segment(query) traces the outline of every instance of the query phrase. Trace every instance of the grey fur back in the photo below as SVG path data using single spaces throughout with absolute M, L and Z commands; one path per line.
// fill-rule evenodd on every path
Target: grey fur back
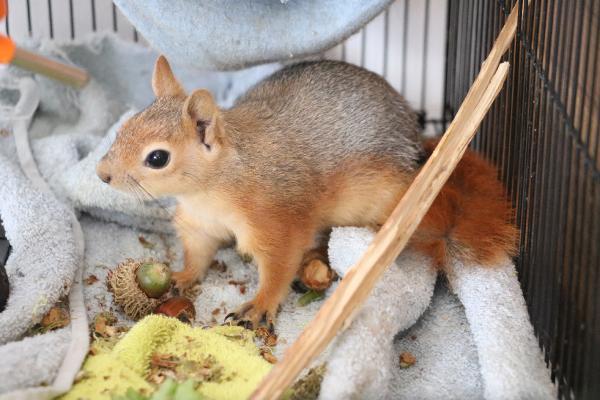
M 256 167 L 255 173 L 261 175 L 266 174 L 288 187 L 290 179 L 301 181 L 307 177 L 332 171 L 346 159 L 359 156 L 383 158 L 396 164 L 399 169 L 408 171 L 413 170 L 420 155 L 419 130 L 416 116 L 403 99 L 385 80 L 373 73 L 347 63 L 332 61 L 316 61 L 299 63 L 282 69 L 258 84 L 239 99 L 231 110 L 224 113 L 225 120 L 236 133 L 232 138 L 240 156 Z M 257 116 L 258 126 L 245 127 L 231 115 Z

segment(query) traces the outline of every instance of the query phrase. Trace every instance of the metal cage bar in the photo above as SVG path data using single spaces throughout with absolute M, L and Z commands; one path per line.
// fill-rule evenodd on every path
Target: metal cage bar
M 448 15 L 448 37 L 445 94 L 445 113 L 451 116 L 460 104 L 482 60 L 510 8 L 517 2 L 519 7 L 519 23 L 516 41 L 508 56 L 512 70 L 506 86 L 484 122 L 473 146 L 498 166 L 500 176 L 517 211 L 516 222 L 521 230 L 520 253 L 517 261 L 519 274 L 532 322 L 562 399 L 600 399 L 600 297 L 596 292 L 600 284 L 600 91 L 598 55 L 600 51 L 600 0 L 582 0 L 575 2 L 564 0 L 530 1 L 518 0 L 506 1 L 450 0 Z

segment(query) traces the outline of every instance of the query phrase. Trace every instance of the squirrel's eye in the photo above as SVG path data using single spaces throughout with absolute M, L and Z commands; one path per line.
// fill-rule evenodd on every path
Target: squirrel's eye
M 159 169 L 164 167 L 168 164 L 169 160 L 169 152 L 164 150 L 154 150 L 148 154 L 145 161 L 145 165 L 155 169 Z

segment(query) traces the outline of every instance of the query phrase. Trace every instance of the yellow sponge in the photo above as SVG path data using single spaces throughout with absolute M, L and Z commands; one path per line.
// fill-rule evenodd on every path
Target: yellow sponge
M 111 399 L 116 396 L 123 395 L 130 388 L 148 395 L 156 389 L 156 385 L 149 383 L 147 379 L 156 369 L 157 358 L 170 357 L 168 362 L 179 365 L 186 364 L 189 372 L 197 377 L 205 370 L 207 379 L 197 379 L 200 383 L 196 391 L 211 399 L 247 399 L 264 376 L 269 372 L 271 365 L 263 359 L 254 343 L 254 333 L 241 327 L 233 326 L 219 326 L 208 329 L 194 328 L 175 319 L 159 315 L 150 315 L 137 323 L 112 349 L 100 350 L 97 354 L 89 356 L 84 364 L 80 379 L 62 399 L 66 400 L 87 399 Z M 211 369 L 219 372 L 212 374 Z

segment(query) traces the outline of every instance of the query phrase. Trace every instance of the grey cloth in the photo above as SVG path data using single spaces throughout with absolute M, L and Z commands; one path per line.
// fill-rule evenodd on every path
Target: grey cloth
M 13 248 L 6 267 L 11 289 L 7 307 L 0 315 L 0 358 L 3 362 L 0 368 L 0 397 L 9 392 L 26 388 L 33 388 L 27 393 L 9 394 L 11 399 L 48 398 L 54 394 L 52 385 L 41 389 L 40 385 L 51 385 L 64 361 L 73 339 L 69 328 L 32 337 L 23 337 L 27 330 L 37 323 L 60 298 L 68 294 L 80 266 L 80 258 L 69 211 L 51 195 L 46 194 L 35 188 L 12 161 L 0 153 L 0 214 L 3 219 L 7 236 Z
M 2 371 L 4 375 L 2 392 L 10 391 L 1 395 L 2 398 L 24 400 L 32 399 L 40 400 L 53 398 L 67 391 L 75 378 L 88 351 L 89 345 L 89 334 L 82 289 L 81 264 L 84 254 L 84 238 L 78 221 L 70 209 L 62 207 L 70 230 L 59 233 L 69 238 L 75 249 L 75 263 L 73 276 L 69 280 L 65 279 L 61 280 L 61 274 L 52 274 L 57 266 L 52 263 L 64 261 L 60 256 L 63 251 L 69 252 L 64 246 L 48 247 L 49 243 L 45 242 L 40 246 L 36 246 L 36 241 L 44 238 L 30 238 L 30 248 L 16 248 L 11 257 L 16 260 L 18 276 L 24 278 L 23 282 L 30 278 L 36 279 L 36 274 L 29 271 L 33 264 L 23 263 L 27 258 L 22 257 L 24 253 L 50 265 L 42 264 L 49 269 L 44 279 L 50 283 L 44 287 L 51 297 L 55 295 L 62 289 L 68 294 L 68 304 L 70 316 L 68 332 L 49 332 L 19 341 L 14 341 L 5 345 L 0 348 L 10 372 Z M 27 178 L 26 183 L 51 204 L 56 201 L 55 196 L 41 176 L 32 155 L 29 140 L 29 124 L 39 105 L 40 98 L 38 87 L 33 79 L 24 76 L 17 81 L 19 96 L 18 102 L 3 115 L 13 132 L 15 148 L 20 165 Z M 37 220 L 39 225 L 12 226 L 8 228 L 13 232 L 9 237 L 21 238 L 24 232 L 33 229 L 41 233 L 53 229 L 52 221 Z M 9 185 L 9 190 L 6 196 L 12 204 L 18 204 L 20 192 Z M 34 310 L 30 315 L 25 314 L 22 323 L 29 325 L 39 319 Z M 28 312 L 28 303 L 18 296 L 12 306 L 13 310 L 24 306 Z M 27 198 L 22 198 L 26 202 L 19 207 L 29 206 L 37 213 L 35 201 L 29 202 Z M 10 209 L 8 213 L 11 221 L 29 222 L 20 220 L 21 215 L 11 214 Z M 18 286 L 18 292 L 27 287 L 27 283 Z M 62 269 L 72 266 L 68 263 L 57 267 Z M 13 369 L 24 372 L 15 377 Z M 19 180 L 18 172 L 11 175 Z
M 0 315 L 0 345 L 20 339 L 31 326 L 39 321 L 56 302 L 68 292 L 78 267 L 79 258 L 77 252 L 68 210 L 57 199 L 42 193 L 34 187 L 15 164 L 0 153 L 0 210 L 7 237 L 13 249 L 6 266 L 11 290 L 6 308 Z M 9 381 L 0 376 L 0 388 Z
M 46 386 L 51 385 L 68 349 L 71 337 L 69 328 L 65 328 L 40 335 L 25 338 L 20 341 L 12 342 L 0 347 L 0 356 L 2 360 L 0 367 L 0 398 L 2 393 L 42 385 Z
M 392 0 L 297 0 L 281 2 L 276 0 L 259 1 L 229 0 L 172 0 L 167 2 L 160 0 L 115 0 L 115 3 L 142 35 L 159 51 L 174 60 L 203 69 L 232 70 L 262 63 L 308 56 L 331 48 L 357 31 L 390 4 Z

